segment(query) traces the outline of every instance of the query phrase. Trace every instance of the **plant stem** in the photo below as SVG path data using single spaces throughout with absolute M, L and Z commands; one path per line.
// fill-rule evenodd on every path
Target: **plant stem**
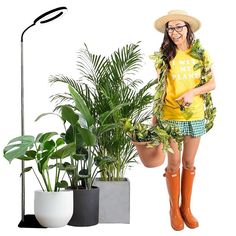
M 58 163 L 58 159 L 56 157 L 56 169 L 55 173 L 56 171 L 55 176 L 54 190 L 56 193 L 57 189 L 57 186 L 56 186 L 58 179 L 58 168 L 57 167 Z
M 57 187 L 58 179 L 59 181 L 60 172 L 60 168 L 57 167 L 57 165 L 56 166 L 56 173 L 55 178 L 54 191 L 56 192 L 60 190 L 61 189 Z M 62 160 L 60 158 L 60 165 L 59 166 L 63 165 L 62 164 Z M 59 164 L 58 163 L 58 158 L 56 158 L 56 164 Z
M 41 174 L 43 178 L 43 180 L 45 184 L 47 191 L 49 191 L 48 184 L 45 176 L 43 172 Z
M 91 183 L 92 185 L 91 180 L 91 175 L 92 161 L 93 163 L 91 152 L 91 147 L 88 147 L 88 167 L 87 165 L 88 170 L 88 174 L 89 176 L 87 180 L 88 184 L 88 188 L 91 189 Z
M 120 173 L 121 169 L 120 166 L 121 168 L 121 161 L 120 152 L 118 152 L 118 158 L 116 159 L 118 159 L 117 163 L 116 172 L 116 179 L 119 180 Z
M 51 182 L 50 181 L 49 171 L 47 170 L 46 169 L 47 176 L 48 186 L 49 192 L 52 192 Z
M 63 181 L 66 173 L 66 172 L 67 171 L 65 171 L 62 177 L 62 179 Z
M 97 175 L 97 171 L 98 167 L 97 165 L 93 172 L 93 174 L 91 178 L 92 179 L 92 183 L 93 183 Z
M 45 191 L 41 183 L 41 182 L 38 177 L 34 169 L 35 168 L 32 168 L 35 176 L 36 176 L 37 179 L 41 187 L 42 191 Z

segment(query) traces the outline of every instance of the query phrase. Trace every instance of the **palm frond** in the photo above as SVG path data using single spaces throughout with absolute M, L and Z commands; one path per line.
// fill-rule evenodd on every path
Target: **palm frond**
M 63 104 L 61 103 L 72 101 L 72 98 L 70 94 L 66 93 L 60 93 L 50 96 L 51 102 L 55 101 L 57 105 L 58 104 Z
M 128 82 L 127 85 L 129 88 L 135 89 L 135 90 L 139 88 L 139 86 L 144 82 L 140 79 L 136 79 L 134 80 L 130 78 L 126 78 L 125 81 L 126 82 Z
M 106 69 L 108 60 L 103 56 L 90 53 L 86 44 L 85 45 L 85 49 L 81 49 L 78 54 L 78 59 L 77 64 L 78 68 L 81 73 L 83 77 L 90 81 L 93 85 L 95 88 L 100 82 L 101 78 L 104 78 L 106 75 Z
M 71 85 L 73 88 L 74 86 L 75 90 L 78 85 L 78 81 L 77 81 L 72 78 L 70 78 L 61 74 L 53 76 L 50 76 L 49 81 L 49 83 L 53 84 L 59 82 Z
M 139 48 L 139 44 L 137 43 L 138 44 L 133 44 L 125 45 L 123 48 L 119 49 L 112 54 L 110 58 L 111 64 L 110 68 L 113 76 L 122 79 L 129 74 L 133 74 L 139 70 L 141 68 L 142 64 L 141 65 L 142 60 L 142 56 Z

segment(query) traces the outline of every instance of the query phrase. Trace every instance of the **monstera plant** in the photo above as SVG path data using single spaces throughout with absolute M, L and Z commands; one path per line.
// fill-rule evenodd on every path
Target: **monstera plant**
M 23 160 L 29 162 L 34 161 L 37 167 L 38 173 L 34 169 L 33 165 L 24 168 L 23 172 L 33 171 L 40 185 L 42 190 L 35 191 L 34 198 L 34 209 L 35 217 L 42 226 L 47 227 L 61 227 L 67 225 L 73 214 L 73 192 L 68 190 L 64 191 L 59 190 L 69 187 L 67 181 L 64 179 L 66 171 L 72 167 L 63 160 L 74 153 L 75 147 L 74 143 L 66 144 L 57 132 L 47 132 L 38 134 L 36 137 L 29 135 L 20 136 L 10 140 L 6 147 L 3 149 L 4 157 L 10 162 L 15 159 Z
M 38 173 L 42 178 L 39 178 L 33 166 L 25 167 L 24 172 L 32 170 L 36 177 L 40 185 L 42 190 L 50 192 L 54 191 L 57 192 L 62 188 L 66 188 L 68 184 L 63 178 L 64 174 L 62 173 L 72 167 L 65 165 L 63 160 L 74 153 L 75 147 L 75 143 L 66 144 L 64 140 L 55 132 L 48 132 L 46 133 L 39 133 L 36 137 L 29 135 L 20 136 L 13 139 L 9 141 L 8 145 L 4 149 L 4 157 L 10 162 L 15 159 L 27 161 L 35 161 L 37 167 Z M 49 172 L 54 170 L 54 174 L 50 177 Z

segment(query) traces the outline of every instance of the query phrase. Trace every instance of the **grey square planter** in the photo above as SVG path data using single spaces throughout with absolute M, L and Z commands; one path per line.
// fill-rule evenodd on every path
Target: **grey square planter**
M 95 186 L 99 187 L 100 191 L 99 202 L 99 223 L 124 223 L 129 224 L 130 222 L 130 183 L 128 179 L 124 179 L 124 181 L 102 181 L 98 178 L 96 178 L 94 184 Z

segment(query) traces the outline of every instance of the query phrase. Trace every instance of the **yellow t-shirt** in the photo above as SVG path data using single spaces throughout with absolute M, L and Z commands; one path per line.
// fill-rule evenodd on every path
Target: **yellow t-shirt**
M 170 61 L 171 68 L 167 76 L 167 84 L 165 101 L 163 109 L 162 119 L 166 120 L 187 121 L 180 109 L 178 103 L 174 100 L 176 99 L 186 92 L 195 87 L 199 84 L 200 80 L 201 71 L 200 69 L 196 70 L 193 69 L 193 66 L 198 63 L 198 60 L 191 57 L 188 53 L 190 49 L 185 51 L 180 50 L 176 50 L 176 54 L 175 58 Z M 200 120 L 204 119 L 204 102 L 202 98 L 199 94 L 193 98 L 193 102 L 188 108 L 193 113 L 191 117 L 188 121 L 196 120 Z M 205 55 L 211 64 L 211 61 L 207 52 L 205 52 Z M 177 101 L 180 103 L 182 101 Z

